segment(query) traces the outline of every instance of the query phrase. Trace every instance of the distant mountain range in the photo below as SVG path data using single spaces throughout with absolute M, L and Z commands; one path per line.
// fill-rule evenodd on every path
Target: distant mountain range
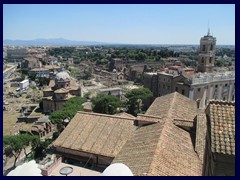
M 196 44 L 152 44 L 136 44 L 116 43 L 110 43 L 91 41 L 77 41 L 69 40 L 62 38 L 54 38 L 50 39 L 44 39 L 24 40 L 13 40 L 7 39 L 3 40 L 3 45 L 18 46 L 89 46 L 93 45 L 98 46 L 96 45 L 113 46 L 134 46 L 138 47 L 143 46 L 149 47 L 150 46 L 167 47 L 171 46 L 175 47 L 184 46 L 190 46 L 197 47 L 200 45 Z M 235 46 L 233 45 L 217 45 L 218 47 L 235 48 Z
M 58 38 L 54 39 L 43 39 L 25 40 L 13 40 L 7 39 L 3 41 L 3 45 L 18 46 L 70 46 L 93 45 L 107 45 L 108 43 L 101 42 L 89 41 L 74 41 L 61 38 Z

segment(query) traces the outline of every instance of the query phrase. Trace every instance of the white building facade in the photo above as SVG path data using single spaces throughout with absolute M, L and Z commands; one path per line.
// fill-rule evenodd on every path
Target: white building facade
M 199 100 L 203 98 L 205 102 L 205 104 L 208 104 L 209 100 L 214 99 L 218 100 L 231 101 L 235 101 L 235 71 L 226 71 L 228 72 L 214 73 L 208 73 L 204 74 L 202 73 L 196 74 L 196 76 L 192 79 L 191 80 L 191 84 L 189 92 L 189 98 L 195 100 Z

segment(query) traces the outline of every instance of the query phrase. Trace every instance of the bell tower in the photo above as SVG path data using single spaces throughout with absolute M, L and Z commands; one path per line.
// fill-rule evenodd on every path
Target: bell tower
M 210 34 L 210 29 L 208 29 L 208 31 L 207 35 L 201 38 L 200 43 L 200 49 L 198 61 L 198 66 L 197 68 L 198 72 L 213 72 L 213 70 L 215 59 L 216 40 L 216 38 L 211 35 Z

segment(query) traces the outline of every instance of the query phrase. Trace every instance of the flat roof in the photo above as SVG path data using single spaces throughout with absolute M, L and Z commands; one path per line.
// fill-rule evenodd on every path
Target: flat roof
M 50 176 L 65 176 L 59 173 L 61 172 L 59 172 L 61 168 L 66 167 L 71 167 L 73 168 L 73 172 L 67 175 L 70 176 L 101 176 L 101 173 L 97 171 L 92 170 L 77 166 L 76 166 L 69 164 L 64 163 L 60 163 L 49 175 Z
M 23 83 L 28 82 L 30 81 L 27 79 L 24 80 L 19 83 Z

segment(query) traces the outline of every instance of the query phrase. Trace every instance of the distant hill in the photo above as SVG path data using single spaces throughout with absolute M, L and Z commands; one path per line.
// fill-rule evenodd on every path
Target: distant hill
M 144 44 L 116 43 L 110 43 L 91 41 L 77 41 L 69 40 L 62 38 L 54 38 L 52 39 L 44 39 L 24 40 L 11 40 L 9 39 L 3 40 L 3 45 L 18 46 L 85 46 L 96 45 L 94 46 L 101 45 L 107 46 L 124 47 L 142 47 L 140 48 L 147 47 L 145 48 L 154 47 L 166 47 L 177 48 L 189 46 L 187 47 L 193 47 L 197 48 L 200 46 L 197 44 Z M 217 45 L 217 48 L 235 48 L 235 46 L 233 45 Z
M 61 38 L 58 38 L 54 39 L 43 39 L 25 40 L 13 40 L 7 39 L 3 41 L 3 45 L 18 46 L 70 46 L 93 45 L 104 45 L 108 44 L 103 42 L 87 41 L 74 41 Z

